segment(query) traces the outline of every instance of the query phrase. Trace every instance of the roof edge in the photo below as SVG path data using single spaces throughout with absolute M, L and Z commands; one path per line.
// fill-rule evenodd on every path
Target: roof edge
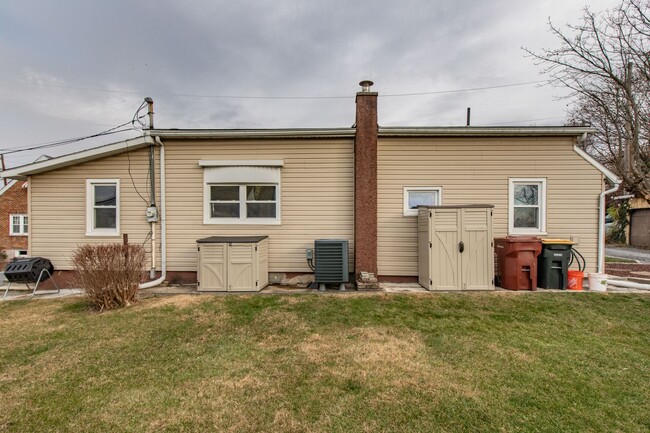
M 117 142 L 48 159 L 16 167 L 0 172 L 1 177 L 13 179 L 24 180 L 30 175 L 37 174 L 105 157 L 153 145 L 156 145 L 152 137 L 138 137 Z
M 269 138 L 351 138 L 355 137 L 355 128 L 289 128 L 285 129 L 243 129 L 239 130 L 209 129 L 162 129 L 146 130 L 144 134 L 169 139 L 179 138 L 208 139 L 223 139 L 242 138 L 246 139 Z
M 0 196 L 13 187 L 13 185 L 18 181 L 15 179 L 10 180 L 7 184 L 2 186 L 2 188 L 0 188 Z
M 380 127 L 378 133 L 378 137 L 429 137 L 436 136 L 447 137 L 460 136 L 499 137 L 509 136 L 513 137 L 518 136 L 567 136 L 576 137 L 595 132 L 595 128 L 587 127 L 546 126 L 542 127 L 484 127 L 461 126 L 457 127 Z
M 574 145 L 573 148 L 574 152 L 599 171 L 606 177 L 614 184 L 618 184 L 622 183 L 622 180 L 612 172 L 585 151 L 576 145 Z

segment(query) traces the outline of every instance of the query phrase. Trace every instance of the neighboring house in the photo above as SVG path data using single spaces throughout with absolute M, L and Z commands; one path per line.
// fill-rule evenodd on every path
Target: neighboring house
M 6 256 L 6 260 L 22 255 L 27 255 L 28 245 L 29 226 L 28 209 L 28 183 L 25 181 L 11 180 L 0 189 L 0 248 Z
M 419 204 L 493 204 L 494 236 L 514 234 L 573 239 L 587 261 L 587 271 L 597 270 L 599 255 L 599 196 L 603 190 L 604 175 L 617 182 L 616 178 L 576 146 L 591 129 L 580 127 L 377 127 L 377 93 L 365 89 L 357 94 L 355 127 L 349 128 L 236 130 L 147 130 L 142 137 L 8 170 L 7 177 L 29 180 L 30 254 L 51 258 L 58 270 L 71 269 L 70 256 L 78 244 L 122 241 L 126 233 L 130 242 L 146 244 L 149 254 L 152 234 L 155 245 L 153 261 L 158 272 L 164 267 L 169 281 L 196 281 L 198 239 L 216 235 L 269 235 L 268 267 L 275 280 L 311 272 L 304 255 L 317 239 L 346 238 L 350 244 L 350 268 L 358 280 L 362 272 L 373 273 L 381 280 L 418 281 L 417 222 L 415 207 Z M 155 202 L 162 218 L 153 228 L 146 220 L 151 182 L 155 189 Z

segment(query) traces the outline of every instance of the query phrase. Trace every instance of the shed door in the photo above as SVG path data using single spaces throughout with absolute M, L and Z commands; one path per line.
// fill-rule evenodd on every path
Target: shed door
M 461 254 L 462 288 L 468 290 L 486 290 L 491 289 L 491 270 L 492 264 L 491 253 L 490 214 L 491 210 L 486 208 L 467 208 L 462 210 L 462 234 L 461 238 L 463 242 L 464 250 Z
M 226 268 L 227 244 L 202 244 L 200 248 L 199 286 L 199 290 L 204 291 L 227 291 L 226 278 Z
M 636 209 L 631 211 L 630 238 L 630 244 L 634 246 L 643 247 L 650 247 L 650 209 Z
M 232 243 L 229 248 L 228 291 L 256 291 L 256 269 L 254 269 L 255 248 L 255 244 L 251 243 Z
M 436 209 L 432 212 L 431 223 L 431 277 L 431 290 L 460 290 L 460 256 L 458 253 L 458 247 L 461 222 L 459 209 Z

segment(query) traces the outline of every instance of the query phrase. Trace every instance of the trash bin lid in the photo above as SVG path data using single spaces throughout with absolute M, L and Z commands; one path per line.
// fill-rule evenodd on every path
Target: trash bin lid
M 542 243 L 545 244 L 554 244 L 569 245 L 573 245 L 576 243 L 572 241 L 567 239 L 542 239 Z
M 516 242 L 539 242 L 540 238 L 536 236 L 512 236 L 510 235 L 505 237 L 499 238 L 495 238 L 496 241 L 503 242 L 515 243 Z

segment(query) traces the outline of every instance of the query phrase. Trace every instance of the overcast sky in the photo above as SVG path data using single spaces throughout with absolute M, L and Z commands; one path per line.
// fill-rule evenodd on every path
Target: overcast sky
M 372 79 L 379 94 L 379 122 L 381 126 L 465 125 L 466 107 L 472 107 L 472 125 L 562 125 L 568 100 L 558 100 L 563 90 L 545 86 L 531 85 L 436 95 L 392 97 L 382 95 L 453 90 L 514 84 L 540 80 L 539 67 L 521 50 L 522 46 L 537 50 L 558 45 L 546 27 L 548 18 L 558 25 L 578 22 L 587 0 L 467 0 L 367 1 L 201 0 L 100 1 L 96 0 L 1 0 L 0 5 L 0 149 L 19 147 L 92 134 L 129 121 L 145 95 L 155 100 L 156 128 L 223 128 L 350 127 L 354 121 L 354 97 L 361 79 Z M 56 155 L 140 134 L 132 132 L 55 148 L 6 155 L 9 167 L 29 162 L 41 154 Z M 329 99 L 268 99 L 220 98 L 216 96 L 257 97 L 267 96 L 344 97 Z M 618 0 L 588 0 L 593 11 L 614 7 Z

